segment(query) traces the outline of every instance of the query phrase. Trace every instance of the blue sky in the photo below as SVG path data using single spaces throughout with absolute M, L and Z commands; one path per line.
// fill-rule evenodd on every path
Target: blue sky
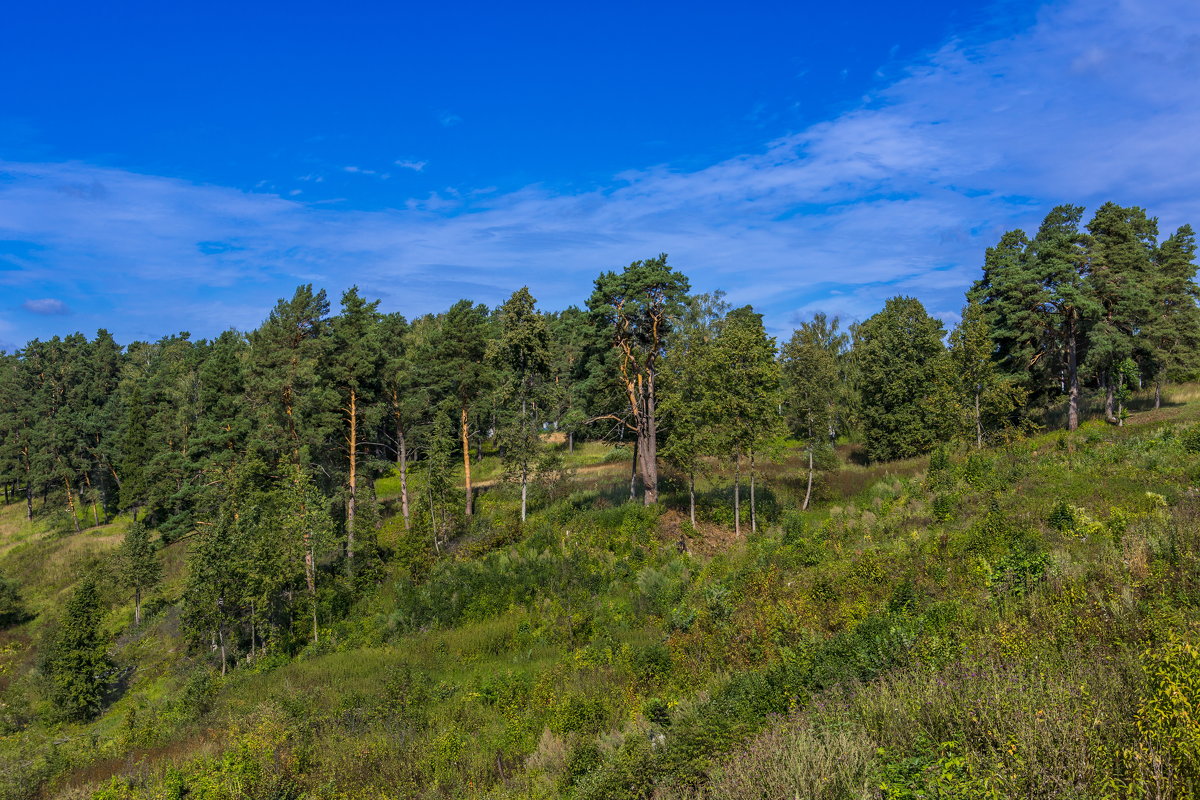
M 584 301 L 596 273 L 666 250 L 699 289 L 724 288 L 734 302 L 755 304 L 779 336 L 816 310 L 864 319 L 894 293 L 914 294 L 952 321 L 988 247 L 1008 227 L 1031 228 L 1057 202 L 1139 204 L 1159 216 L 1164 230 L 1200 221 L 1200 5 L 1189 0 L 1065 0 L 1058 2 L 965 2 L 891 3 L 596 4 L 198 3 L 28 3 L 8 13 L 0 77 L 0 347 L 14 348 L 30 338 L 107 327 L 123 342 L 187 329 L 198 336 L 258 325 L 276 299 L 308 281 L 337 293 L 352 283 L 408 315 L 444 308 L 462 296 L 494 304 L 525 283 L 549 309 Z

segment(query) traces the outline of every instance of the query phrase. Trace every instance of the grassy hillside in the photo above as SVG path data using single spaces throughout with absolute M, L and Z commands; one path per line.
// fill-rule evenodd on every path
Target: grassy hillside
M 773 469 L 761 498 L 762 531 L 735 539 L 725 481 L 716 474 L 703 487 L 700 525 L 689 525 L 678 486 L 656 510 L 626 503 L 628 462 L 597 445 L 579 450 L 576 477 L 547 495 L 524 528 L 513 523 L 511 490 L 497 486 L 480 503 L 487 520 L 438 556 L 425 536 L 385 520 L 374 588 L 295 660 L 270 651 L 221 676 L 206 653 L 186 652 L 177 626 L 186 540 L 164 549 L 167 579 L 146 602 L 148 621 L 134 630 L 131 599 L 108 583 L 105 625 L 119 670 L 104 714 L 88 724 L 53 723 L 38 681 L 36 645 L 80 573 L 104 570 L 127 521 L 70 535 L 25 522 L 19 504 L 0 512 L 0 573 L 18 580 L 33 618 L 0 636 L 0 797 L 203 798 L 525 798 L 1194 797 L 1200 782 L 1200 411 L 1194 388 L 1176 394 L 1164 410 L 1137 412 L 1121 430 L 1090 422 L 1073 434 L 1047 433 L 983 452 L 953 450 L 905 463 L 865 467 L 848 462 L 822 481 L 822 501 L 806 514 L 795 509 L 802 476 L 798 456 Z M 478 479 L 494 480 L 500 471 L 485 460 Z M 376 489 L 382 500 L 397 491 L 388 477 Z

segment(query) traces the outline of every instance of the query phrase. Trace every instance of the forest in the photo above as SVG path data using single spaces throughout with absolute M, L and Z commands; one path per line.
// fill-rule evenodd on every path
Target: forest
M 544 311 L 526 286 L 494 308 L 469 300 L 409 320 L 350 288 L 333 304 L 325 291 L 303 284 L 254 330 L 119 344 L 106 330 L 31 341 L 0 362 L 0 798 L 273 798 L 1197 798 L 1200 790 L 1200 300 L 1193 229 L 1163 234 L 1144 208 L 1054 207 L 1035 232 L 1008 231 L 990 248 L 952 328 L 914 297 L 894 296 L 874 316 L 850 323 L 818 312 L 778 342 L 752 307 L 733 307 L 723 292 L 699 293 L 664 253 L 599 275 L 583 306 Z

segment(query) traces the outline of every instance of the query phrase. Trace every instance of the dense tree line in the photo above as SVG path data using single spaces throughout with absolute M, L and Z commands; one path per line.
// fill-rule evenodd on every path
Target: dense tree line
M 122 551 L 120 575 L 140 618 L 142 593 L 159 579 L 156 548 L 191 537 L 184 621 L 195 643 L 211 651 L 224 669 L 235 654 L 254 653 L 273 643 L 292 648 L 320 638 L 320 609 L 337 606 L 336 592 L 369 574 L 379 517 L 374 481 L 390 473 L 400 480 L 399 513 L 405 530 L 439 544 L 475 513 L 472 467 L 485 447 L 502 457 L 505 476 L 519 491 L 521 521 L 528 515 L 531 485 L 557 470 L 562 453 L 546 443 L 549 430 L 563 434 L 567 451 L 580 438 L 620 439 L 633 450 L 629 495 L 651 505 L 661 496 L 660 461 L 688 492 L 691 521 L 696 522 L 696 480 L 718 468 L 730 478 L 734 528 L 757 530 L 760 469 L 783 452 L 789 436 L 801 445 L 807 471 L 804 507 L 811 499 L 813 480 L 839 438 L 858 432 L 871 459 L 908 458 L 955 438 L 981 446 L 993 435 L 1037 420 L 1037 412 L 1065 397 L 1070 428 L 1078 424 L 1083 387 L 1100 389 L 1109 419 L 1119 424 L 1131 388 L 1187 378 L 1196 371 L 1199 336 L 1194 234 L 1185 226 L 1159 244 L 1156 221 L 1142 210 L 1109 203 L 1082 227 L 1082 207 L 1056 207 L 1032 238 L 1013 230 L 990 249 L 959 324 L 950 332 L 913 297 L 895 297 L 876 315 L 843 331 L 840 320 L 817 314 L 779 348 L 752 307 L 731 308 L 722 294 L 690 294 L 690 281 L 661 255 L 599 276 L 585 309 L 542 312 L 526 287 L 494 310 L 464 299 L 443 312 L 410 320 L 385 312 L 352 287 L 334 311 L 325 293 L 306 285 L 279 302 L 258 329 L 194 341 L 186 332 L 121 348 L 106 331 L 33 342 L 0 360 L 0 479 L 7 502 L 22 501 L 27 515 L 56 515 L 74 531 L 126 512 L 135 520 Z M 77 605 L 90 615 L 90 595 L 83 591 Z

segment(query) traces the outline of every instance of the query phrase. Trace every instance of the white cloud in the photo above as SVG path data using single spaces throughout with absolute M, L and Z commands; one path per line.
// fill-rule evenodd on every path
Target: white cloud
M 394 165 L 400 168 L 411 170 L 415 172 L 422 172 L 427 165 L 427 162 L 423 160 L 394 160 Z
M 1045 6 L 1031 27 L 1000 41 L 949 41 L 843 115 L 699 170 L 681 171 L 667 165 L 623 172 L 603 189 L 565 195 L 534 186 L 506 194 L 449 189 L 411 200 L 399 210 L 364 212 L 81 164 L 0 164 L 0 238 L 32 241 L 45 248 L 21 271 L 0 272 L 0 285 L 50 286 L 70 275 L 97 279 L 120 311 L 139 303 L 157 313 L 161 332 L 180 325 L 170 303 L 145 301 L 165 295 L 188 297 L 188 326 L 198 331 L 257 324 L 272 300 L 303 280 L 337 289 L 352 282 L 390 287 L 388 304 L 409 313 L 440 308 L 465 295 L 493 304 L 524 282 L 551 308 L 585 300 L 596 273 L 666 250 L 700 289 L 726 288 L 733 302 L 755 302 L 777 333 L 816 309 L 861 319 L 894 293 L 915 294 L 941 317 L 952 320 L 988 246 L 1009 226 L 1033 227 L 1050 206 L 1062 202 L 1139 204 L 1161 217 L 1165 228 L 1200 220 L 1200 199 L 1194 193 L 1200 150 L 1200 4 L 1175 0 L 1078 0 Z M 222 318 L 223 312 L 251 315 L 249 298 L 263 299 L 257 317 Z M 200 250 L 197 242 L 229 242 L 229 249 Z M 212 301 L 195 301 L 201 289 Z
M 27 311 L 35 314 L 44 315 L 65 315 L 70 313 L 69 307 L 61 300 L 53 298 L 43 298 L 41 299 L 33 299 L 27 300 L 22 303 L 22 308 Z

